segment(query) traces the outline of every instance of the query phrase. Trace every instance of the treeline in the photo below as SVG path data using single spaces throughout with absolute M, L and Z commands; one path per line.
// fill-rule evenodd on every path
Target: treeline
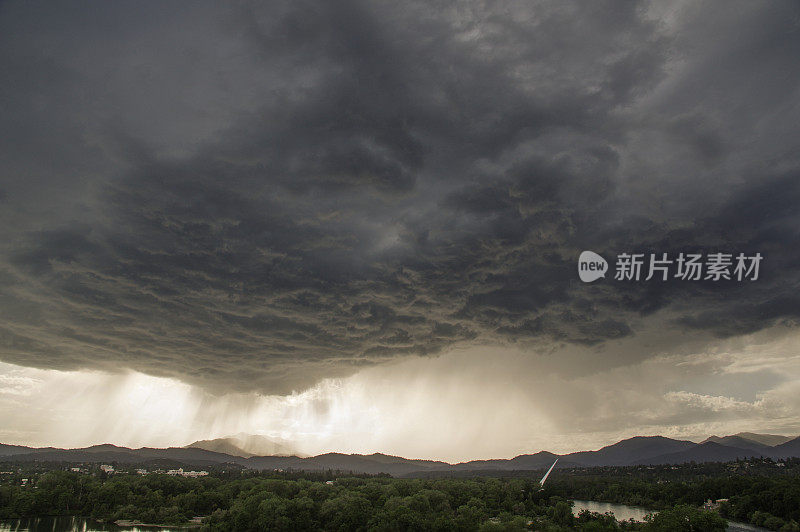
M 10 483 L 0 486 L 0 518 L 56 515 L 76 515 L 113 521 L 122 519 L 154 524 L 179 525 L 196 516 L 205 516 L 202 529 L 220 531 L 296 530 L 384 530 L 388 531 L 419 530 L 537 530 L 556 531 L 575 530 L 724 531 L 726 521 L 715 513 L 701 511 L 689 505 L 665 510 L 644 524 L 619 523 L 610 516 L 584 512 L 577 518 L 573 517 L 570 504 L 550 490 L 539 491 L 537 481 L 530 479 L 441 479 L 437 480 L 349 477 L 330 482 L 300 478 L 268 478 L 263 476 L 234 479 L 208 477 L 195 479 L 153 474 L 142 476 L 124 474 L 105 477 L 63 471 L 51 471 L 42 474 L 24 486 Z

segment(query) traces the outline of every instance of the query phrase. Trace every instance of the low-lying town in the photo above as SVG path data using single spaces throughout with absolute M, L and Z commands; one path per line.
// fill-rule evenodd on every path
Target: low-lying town
M 116 470 L 113 465 L 105 464 L 100 464 L 99 470 L 107 474 L 113 474 L 123 472 L 132 472 L 139 475 L 158 474 L 164 474 L 172 476 L 180 476 L 184 477 L 195 478 L 207 476 L 209 472 L 204 470 L 200 471 L 186 471 L 182 468 L 165 470 L 161 469 L 157 469 L 150 471 L 143 468 L 136 468 L 131 471 L 125 470 Z M 70 467 L 69 470 L 76 473 L 91 473 L 91 466 L 77 466 L 75 467 Z M 10 474 L 13 472 L 7 472 Z

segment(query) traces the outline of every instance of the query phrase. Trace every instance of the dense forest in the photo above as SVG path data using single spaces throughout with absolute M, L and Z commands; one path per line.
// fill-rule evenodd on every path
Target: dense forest
M 77 472 L 39 465 L 26 471 L 21 469 L 0 477 L 0 518 L 55 515 L 77 515 L 109 521 L 122 520 L 156 524 L 179 525 L 201 516 L 203 530 L 586 530 L 717 531 L 726 529 L 724 516 L 743 521 L 755 521 L 774 530 L 799 530 L 796 525 L 800 503 L 800 483 L 795 475 L 726 475 L 700 474 L 680 468 L 660 471 L 638 468 L 614 468 L 610 470 L 559 471 L 545 489 L 540 491 L 537 478 L 477 478 L 401 479 L 384 476 L 340 476 L 335 473 L 226 471 L 197 479 L 159 474 L 138 475 L 125 472 L 109 475 L 99 471 Z M 585 512 L 573 518 L 570 498 L 637 504 L 661 510 L 643 523 L 619 523 L 611 516 Z M 706 499 L 729 498 L 716 513 L 698 509 Z

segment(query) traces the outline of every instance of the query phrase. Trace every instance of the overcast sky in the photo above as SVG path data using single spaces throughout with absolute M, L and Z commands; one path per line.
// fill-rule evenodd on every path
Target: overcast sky
M 800 5 L 796 2 L 277 2 L 100 2 L 77 5 L 11 1 L 0 4 L 0 434 L 5 443 L 72 445 L 99 443 L 170 445 L 242 431 L 281 436 L 304 450 L 380 451 L 447 459 L 596 447 L 619 438 L 644 433 L 699 438 L 713 432 L 766 431 L 800 434 L 800 360 L 797 321 L 800 316 Z M 576 262 L 582 250 L 594 250 L 612 262 L 619 253 L 760 253 L 763 257 L 757 281 L 579 281 Z

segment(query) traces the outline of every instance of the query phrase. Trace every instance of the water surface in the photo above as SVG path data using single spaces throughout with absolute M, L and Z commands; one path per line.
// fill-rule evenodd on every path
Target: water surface
M 123 527 L 110 523 L 105 523 L 92 519 L 76 517 L 42 517 L 35 518 L 0 520 L 0 532 L 122 532 L 186 532 L 187 528 L 173 527 L 166 528 L 158 527 L 128 526 Z
M 636 521 L 644 521 L 645 516 L 655 512 L 638 507 L 620 504 L 582 500 L 573 500 L 573 514 L 576 516 L 584 509 L 602 514 L 609 512 L 613 513 L 615 517 L 618 521 L 626 521 L 632 519 Z

